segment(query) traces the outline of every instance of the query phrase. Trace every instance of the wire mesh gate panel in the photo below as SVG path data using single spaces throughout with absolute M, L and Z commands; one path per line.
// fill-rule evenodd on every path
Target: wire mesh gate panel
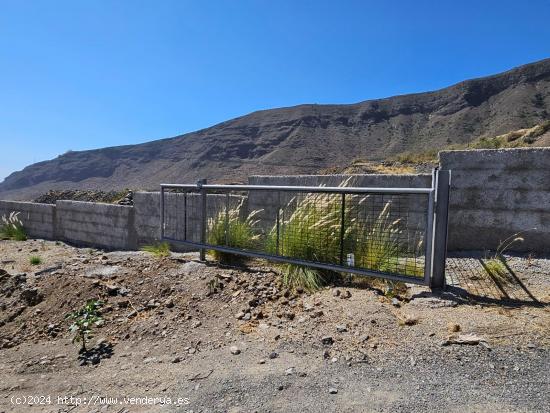
M 341 272 L 346 272 L 414 283 L 429 285 L 432 276 L 434 225 L 434 203 L 436 195 L 436 173 L 433 188 L 376 188 L 233 185 L 161 185 L 161 239 L 201 249 L 207 249 Z

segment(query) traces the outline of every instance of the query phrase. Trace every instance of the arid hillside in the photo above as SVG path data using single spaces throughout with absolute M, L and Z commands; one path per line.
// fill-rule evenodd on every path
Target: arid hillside
M 90 189 L 117 190 L 123 188 L 147 189 L 156 187 L 160 182 L 193 182 L 200 177 L 219 182 L 243 181 L 249 174 L 315 173 L 324 169 L 345 167 L 355 160 L 382 161 L 404 153 L 419 152 L 458 145 L 524 128 L 530 128 L 548 119 L 550 109 L 550 58 L 493 76 L 465 81 L 438 91 L 373 100 L 347 105 L 303 105 L 255 112 L 202 130 L 168 139 L 141 144 L 67 153 L 51 160 L 34 164 L 10 175 L 0 186 L 0 198 L 28 199 L 52 189 Z

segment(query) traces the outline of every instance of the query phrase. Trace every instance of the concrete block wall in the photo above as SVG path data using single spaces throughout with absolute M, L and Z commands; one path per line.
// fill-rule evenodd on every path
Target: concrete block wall
M 91 246 L 112 249 L 132 250 L 137 248 L 137 239 L 134 224 L 134 207 L 99 203 L 71 201 L 56 201 L 56 238 L 80 245 Z
M 179 239 L 185 238 L 191 241 L 199 242 L 201 226 L 201 199 L 198 193 L 190 193 L 186 195 L 182 193 L 166 193 L 165 195 L 165 235 L 170 238 Z M 136 192 L 134 196 L 135 222 L 137 241 L 139 245 L 154 243 L 160 239 L 160 192 Z M 207 220 L 214 219 L 225 210 L 226 202 L 226 196 L 221 194 L 207 194 Z M 240 205 L 245 205 L 245 199 L 241 196 L 230 194 L 227 200 L 230 209 L 236 208 Z M 187 209 L 186 215 L 184 205 Z
M 442 169 L 452 170 L 449 221 L 449 250 L 472 249 L 496 249 L 501 241 L 519 231 L 530 230 L 523 235 L 524 242 L 514 244 L 512 250 L 521 251 L 550 252 L 550 148 L 530 148 L 526 149 L 445 151 L 440 153 L 440 165 Z
M 495 249 L 502 240 L 516 232 L 529 230 L 524 236 L 525 242 L 513 245 L 516 251 L 550 252 L 550 147 L 506 150 L 445 151 L 440 153 L 440 168 L 452 170 L 452 180 L 449 221 L 449 250 L 472 249 Z M 39 204 L 26 202 L 0 201 L 0 215 L 18 211 L 30 237 L 65 240 L 77 244 L 113 249 L 134 249 L 141 244 L 150 244 L 160 238 L 160 194 L 156 192 L 139 192 L 134 194 L 134 207 L 71 201 L 58 201 L 57 205 Z M 242 205 L 242 217 L 255 210 L 263 210 L 258 216 L 267 231 L 274 225 L 279 196 L 276 192 L 251 191 L 248 200 L 235 193 L 230 196 L 230 208 Z M 357 175 L 347 184 L 352 186 L 385 187 L 430 187 L 431 175 Z M 307 176 L 253 176 L 249 178 L 249 184 L 262 185 L 336 186 L 350 177 L 343 175 L 311 175 Z M 180 239 L 184 229 L 183 195 L 167 194 L 166 233 Z M 425 217 L 423 198 L 408 197 L 397 201 L 401 209 L 408 210 L 407 227 L 412 231 L 423 226 Z M 199 240 L 200 198 L 194 194 L 188 196 L 188 212 L 187 221 L 188 239 Z M 207 203 L 207 214 L 211 219 L 225 209 L 226 195 L 210 194 Z M 288 203 L 294 194 L 281 192 L 281 204 Z
M 33 238 L 56 239 L 55 228 L 55 222 L 56 210 L 55 205 L 26 202 L 6 201 L 0 201 L 0 216 L 7 215 L 14 211 L 19 212 L 19 218 L 23 223 L 29 237 Z

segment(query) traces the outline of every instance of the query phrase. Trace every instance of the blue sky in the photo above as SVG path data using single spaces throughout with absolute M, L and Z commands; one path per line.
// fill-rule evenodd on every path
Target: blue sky
M 19 1 L 0 0 L 0 179 L 31 163 L 52 158 L 67 151 L 143 142 L 196 130 L 255 110 L 307 103 L 350 103 L 380 97 L 438 89 L 465 79 L 487 75 L 550 56 L 550 1 L 304 1 L 238 1 L 119 1 Z

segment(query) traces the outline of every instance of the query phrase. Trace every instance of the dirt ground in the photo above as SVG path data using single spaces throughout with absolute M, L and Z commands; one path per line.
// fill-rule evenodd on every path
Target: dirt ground
M 550 407 L 550 260 L 528 256 L 509 257 L 510 275 L 507 280 L 493 279 L 483 271 L 481 253 L 461 254 L 448 259 L 448 289 L 443 293 L 433 294 L 427 289 L 411 285 L 394 298 L 385 285 L 355 278 L 311 294 L 287 291 L 279 285 L 276 268 L 258 260 L 242 268 L 221 267 L 213 263 L 199 263 L 197 254 L 176 254 L 160 259 L 144 252 L 109 252 L 78 248 L 50 241 L 31 240 L 23 242 L 0 241 L 0 412 L 306 412 L 331 411 L 356 412 L 381 411 L 404 412 L 543 412 Z M 84 363 L 78 359 L 78 346 L 72 343 L 65 315 L 90 299 L 104 301 L 103 321 L 90 345 L 105 351 Z M 29 256 L 40 256 L 40 265 L 30 265 Z

